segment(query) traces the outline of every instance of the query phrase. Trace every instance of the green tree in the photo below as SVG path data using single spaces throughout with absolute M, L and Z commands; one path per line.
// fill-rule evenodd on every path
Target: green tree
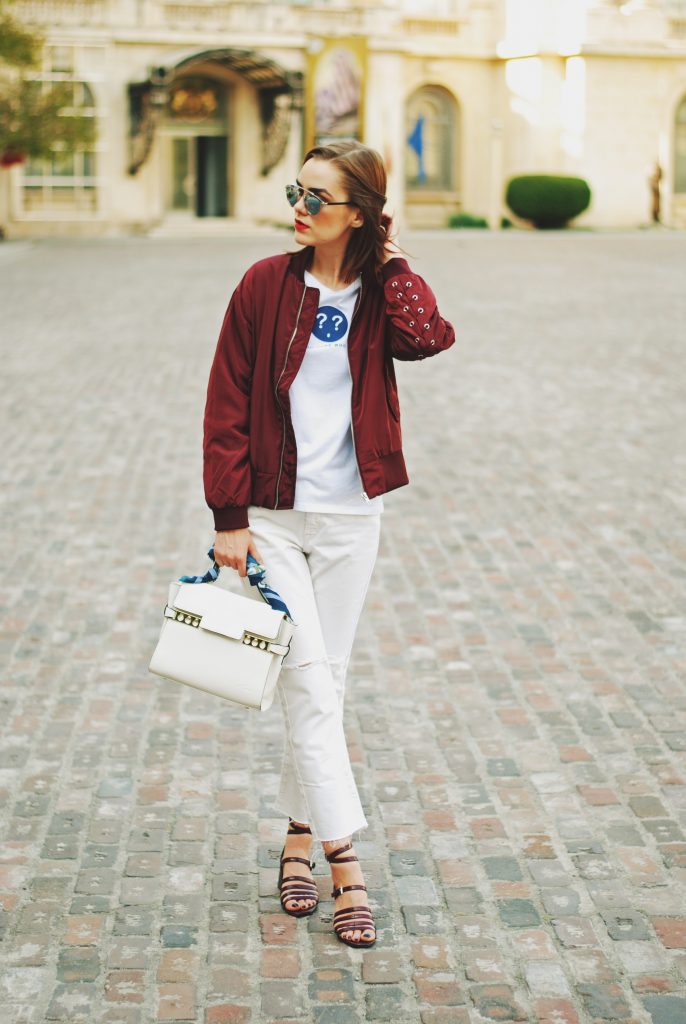
M 95 140 L 94 118 L 80 114 L 74 105 L 74 82 L 45 83 L 34 77 L 40 67 L 43 37 L 20 24 L 7 9 L 12 0 L 0 0 L 0 166 L 6 166 L 31 158 L 49 158 L 55 151 L 70 152 L 93 144 Z

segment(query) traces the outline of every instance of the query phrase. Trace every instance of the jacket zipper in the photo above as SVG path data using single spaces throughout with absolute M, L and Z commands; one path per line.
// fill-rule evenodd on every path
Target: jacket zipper
M 286 433 L 286 424 L 284 412 L 278 396 L 278 386 L 285 371 L 291 346 L 296 334 L 307 288 L 305 284 L 304 286 L 296 318 L 295 326 L 289 341 L 283 366 L 274 388 L 275 397 L 281 413 L 282 419 L 283 431 L 279 470 L 277 478 L 276 491 L 275 510 L 278 506 L 279 488 L 283 465 L 283 459 L 285 447 Z
M 357 457 L 353 423 L 352 392 L 354 384 L 350 363 L 349 348 L 349 342 L 355 317 L 361 304 L 363 283 L 361 282 L 356 304 L 352 316 L 346 349 L 348 361 L 348 366 L 351 383 L 351 436 L 353 447 L 354 455 L 361 482 L 362 480 L 362 475 Z M 367 502 L 372 501 L 363 489 L 362 494 L 363 499 Z

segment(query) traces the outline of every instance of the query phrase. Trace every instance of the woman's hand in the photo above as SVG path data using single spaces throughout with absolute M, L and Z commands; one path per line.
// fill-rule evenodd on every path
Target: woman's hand
M 402 250 L 396 245 L 397 234 L 397 230 L 394 226 L 393 219 L 389 214 L 382 214 L 381 221 L 386 230 L 387 238 L 384 248 L 384 263 L 395 257 L 403 255 Z
M 216 532 L 214 547 L 215 560 L 218 565 L 231 567 L 237 571 L 242 578 L 247 575 L 246 562 L 248 553 L 252 554 L 258 561 L 262 562 L 262 558 L 256 548 L 248 527 L 234 530 Z

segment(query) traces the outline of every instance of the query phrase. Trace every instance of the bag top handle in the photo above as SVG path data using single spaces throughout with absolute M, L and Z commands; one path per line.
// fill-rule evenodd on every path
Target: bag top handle
M 251 585 L 257 587 L 264 601 L 276 611 L 285 613 L 290 622 L 294 622 L 286 604 L 276 591 L 271 588 L 266 581 L 266 568 L 256 560 L 252 554 L 248 552 L 246 562 L 247 576 Z M 219 577 L 220 567 L 215 559 L 214 545 L 206 552 L 214 565 L 203 575 L 192 576 L 188 575 L 179 577 L 179 581 L 185 583 L 208 583 L 216 581 Z

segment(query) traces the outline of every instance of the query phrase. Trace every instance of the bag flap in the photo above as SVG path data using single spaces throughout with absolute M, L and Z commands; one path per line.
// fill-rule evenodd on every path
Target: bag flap
M 246 630 L 272 640 L 278 639 L 281 626 L 285 617 L 283 613 L 276 611 L 264 602 L 234 593 L 213 583 L 185 584 L 171 584 L 179 588 L 174 597 L 170 586 L 170 606 L 200 617 L 202 627 L 235 639 L 241 639 Z

